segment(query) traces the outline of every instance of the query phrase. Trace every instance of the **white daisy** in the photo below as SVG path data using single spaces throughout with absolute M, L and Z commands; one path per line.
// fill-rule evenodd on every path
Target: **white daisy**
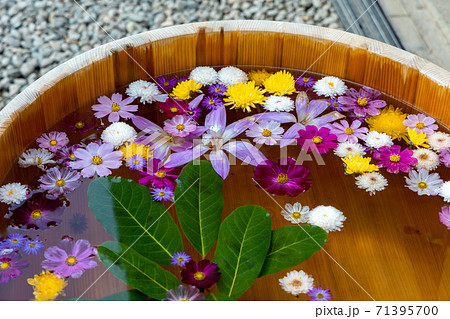
M 331 206 L 326 206 L 320 205 L 313 209 L 308 216 L 308 221 L 311 225 L 315 225 L 320 227 L 328 232 L 333 231 L 340 231 L 346 218 L 341 211 Z
M 218 80 L 218 73 L 212 67 L 202 66 L 201 67 L 197 67 L 191 71 L 190 76 L 189 74 L 189 79 L 193 80 L 196 82 L 206 86 L 206 85 L 210 85 L 215 84 Z
M 358 187 L 358 188 L 366 190 L 371 196 L 375 194 L 377 191 L 383 191 L 388 184 L 387 180 L 384 176 L 377 172 L 369 172 L 371 173 L 362 174 L 356 177 L 356 182 L 355 182 Z
M 289 221 L 294 224 L 302 223 L 306 223 L 308 219 L 309 210 L 309 206 L 303 206 L 299 203 L 298 202 L 293 205 L 289 204 L 285 204 L 285 209 L 281 211 L 281 213 L 285 219 Z
M 244 82 L 245 84 L 248 80 L 248 78 L 246 73 L 238 68 L 231 66 L 223 68 L 218 72 L 218 79 L 220 83 L 226 86 L 230 86 L 236 84 Z
M 340 157 L 347 157 L 349 154 L 354 155 L 359 154 L 363 157 L 366 153 L 363 146 L 359 143 L 343 142 L 342 143 L 338 143 L 338 147 L 334 150 L 334 154 Z
M 450 147 L 450 135 L 443 132 L 436 132 L 428 136 L 428 143 L 433 150 L 438 151 L 442 148 L 446 148 Z
M 154 83 L 142 80 L 138 80 L 131 83 L 126 90 L 126 94 L 131 97 L 135 98 L 140 98 L 140 102 L 145 104 L 146 103 L 151 103 L 155 101 L 161 102 L 165 102 L 168 98 L 168 94 L 163 94 L 159 91 L 158 86 Z
M 447 181 L 442 184 L 439 190 L 439 195 L 443 198 L 445 202 L 450 202 L 450 181 Z
M 272 95 L 267 98 L 264 105 L 263 104 L 264 109 L 265 109 L 272 112 L 289 112 L 293 110 L 294 108 L 294 102 L 291 98 L 284 96 L 278 96 Z
M 439 155 L 432 151 L 428 149 L 417 149 L 413 151 L 413 153 L 412 157 L 416 158 L 418 161 L 416 165 L 414 166 L 418 169 L 424 169 L 432 171 L 438 167 L 440 163 L 439 160 Z
M 340 79 L 336 77 L 331 76 L 327 76 L 319 80 L 314 84 L 313 89 L 316 93 L 316 94 L 320 96 L 324 96 L 332 98 L 334 98 L 337 96 L 342 95 L 346 92 L 347 88 L 347 87 L 344 82 Z
M 46 149 L 28 149 L 28 150 L 22 153 L 18 161 L 19 166 L 22 167 L 37 166 L 40 168 L 47 164 L 52 164 L 56 163 L 52 158 L 54 157 L 54 153 L 51 152 Z
M 117 122 L 110 125 L 102 132 L 101 139 L 105 142 L 109 143 L 113 145 L 117 148 L 126 142 L 131 142 L 135 140 L 137 133 L 134 128 L 127 124 L 123 122 Z
M 306 293 L 314 287 L 314 279 L 303 271 L 302 270 L 298 271 L 294 270 L 288 273 L 287 273 L 285 277 L 279 279 L 279 284 L 283 290 L 296 296 L 302 293 Z
M 246 132 L 247 137 L 254 137 L 253 142 L 258 144 L 275 145 L 281 138 L 281 134 L 285 131 L 281 126 L 280 128 L 280 123 L 273 121 L 268 122 L 266 121 L 260 121 L 262 122 L 252 124 Z
M 413 191 L 417 192 L 419 196 L 420 195 L 437 195 L 443 182 L 439 175 L 436 173 L 429 174 L 429 172 L 425 169 L 420 169 L 418 172 L 414 170 L 410 171 L 407 178 L 405 175 L 406 184 L 408 184 L 404 186 L 407 187 Z
M 380 133 L 376 131 L 371 131 L 366 134 L 365 142 L 366 146 L 370 147 L 371 148 L 377 149 L 383 146 L 387 146 L 389 147 L 393 145 L 394 144 L 391 137 L 385 133 Z
M 18 204 L 26 199 L 27 195 L 27 191 L 28 187 L 19 183 L 10 183 L 0 187 L 0 201 L 7 204 Z

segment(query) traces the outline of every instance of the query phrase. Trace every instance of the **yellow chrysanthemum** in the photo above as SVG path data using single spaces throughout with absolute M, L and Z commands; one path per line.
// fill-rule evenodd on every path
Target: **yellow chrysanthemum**
M 42 271 L 42 273 L 33 277 L 35 278 L 28 278 L 27 281 L 33 287 L 34 291 L 33 293 L 37 301 L 50 301 L 55 299 L 61 294 L 63 294 L 63 289 L 67 286 L 67 282 L 65 280 L 58 277 L 52 273 L 47 271 Z
M 354 155 L 349 154 L 347 157 L 341 159 L 346 165 L 346 173 L 349 174 L 365 173 L 369 172 L 378 171 L 379 167 L 378 166 L 374 164 L 370 164 L 371 158 L 369 157 L 362 157 L 359 153 L 355 155 Z
M 412 129 L 408 127 L 407 129 L 408 135 L 408 141 L 409 143 L 417 148 L 424 147 L 424 148 L 428 148 L 431 147 L 427 144 L 424 144 L 429 140 L 426 138 L 426 134 L 425 132 L 417 133 L 417 131 L 414 127 L 414 129 Z
M 135 155 L 139 155 L 146 159 L 151 158 L 153 155 L 154 150 L 149 150 L 149 146 L 137 143 L 134 143 L 128 142 L 126 143 L 118 149 L 123 152 L 123 159 L 126 160 Z
M 370 131 L 376 131 L 381 133 L 385 133 L 390 136 L 394 139 L 400 139 L 402 138 L 406 140 L 406 127 L 403 123 L 407 116 L 407 114 L 404 114 L 399 108 L 395 109 L 392 105 L 387 108 L 384 108 L 379 115 L 374 116 L 366 118 L 366 121 L 369 125 Z
M 285 70 L 283 70 L 269 76 L 263 83 L 266 92 L 272 93 L 275 95 L 288 95 L 292 94 L 296 92 L 295 85 L 295 81 L 293 75 Z
M 226 105 L 233 105 L 230 109 L 237 108 L 242 108 L 244 112 L 246 111 L 251 112 L 251 107 L 255 108 L 255 104 L 264 104 L 264 102 L 267 98 L 259 88 L 255 86 L 255 81 L 250 81 L 246 83 L 240 83 L 230 86 L 224 94 L 228 96 L 223 99 Z
M 179 99 L 184 100 L 191 98 L 191 93 L 194 92 L 201 92 L 202 83 L 197 83 L 197 82 L 193 80 L 187 80 L 177 84 L 177 85 L 173 90 L 171 94 L 171 96 L 172 96 Z
M 249 71 L 248 75 L 248 79 L 251 81 L 254 81 L 256 86 L 262 86 L 264 81 L 269 77 L 271 76 L 271 73 L 267 72 L 264 68 L 263 70 L 253 70 Z

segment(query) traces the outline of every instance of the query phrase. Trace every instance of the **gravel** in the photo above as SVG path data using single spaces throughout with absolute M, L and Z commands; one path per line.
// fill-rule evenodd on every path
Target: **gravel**
M 112 41 L 111 37 L 116 39 L 152 29 L 193 22 L 215 20 L 250 19 L 287 21 L 311 24 L 339 29 L 343 29 L 336 13 L 328 1 L 324 0 L 169 0 L 154 0 L 146 2 L 139 0 L 77 0 L 86 12 L 72 0 L 0 0 L 0 109 L 4 107 L 12 98 L 38 78 L 56 66 L 76 55 L 95 47 Z

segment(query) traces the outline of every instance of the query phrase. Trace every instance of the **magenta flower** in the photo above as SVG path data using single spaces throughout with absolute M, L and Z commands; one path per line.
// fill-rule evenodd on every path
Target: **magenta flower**
M 58 167 L 54 167 L 46 171 L 48 172 L 39 179 L 41 183 L 40 188 L 47 191 L 50 195 L 58 196 L 72 191 L 78 187 L 81 183 L 80 179 L 80 175 L 78 172 L 65 167 L 60 170 Z
M 91 246 L 88 240 L 82 239 L 75 241 L 69 237 L 67 237 L 60 241 L 60 247 L 56 246 L 49 247 L 44 253 L 45 260 L 42 263 L 42 267 L 47 270 L 52 271 L 59 277 L 64 278 L 70 277 L 79 279 L 86 269 L 91 269 L 97 267 L 97 262 L 92 259 L 97 255 L 96 248 Z
M 306 166 L 300 165 L 296 165 L 295 160 L 291 158 L 281 159 L 278 164 L 272 161 L 268 160 L 259 164 L 256 168 L 254 174 L 254 180 L 269 193 L 275 195 L 288 195 L 292 197 L 297 196 L 310 188 L 312 182 L 309 178 L 310 171 Z M 280 163 L 285 162 L 284 165 Z
M 330 294 L 330 289 L 324 289 L 321 287 L 314 287 L 306 294 L 311 297 L 310 301 L 327 301 L 331 299 L 332 299 L 331 292 Z
M 65 166 L 69 166 L 69 163 L 75 160 L 76 160 L 76 156 L 74 154 L 75 150 L 81 147 L 78 145 L 74 145 L 72 146 L 66 146 L 62 148 L 56 152 L 56 156 L 58 157 L 58 163 L 62 164 Z
M 69 166 L 74 169 L 82 169 L 80 174 L 84 177 L 91 177 L 96 174 L 99 176 L 106 176 L 112 173 L 110 169 L 116 169 L 120 167 L 122 163 L 121 160 L 124 154 L 120 151 L 114 151 L 114 146 L 108 143 L 100 144 L 94 142 L 87 145 L 86 149 L 80 148 L 75 151 L 74 154 L 78 160 L 69 163 Z
M 439 214 L 440 219 L 441 223 L 442 223 L 446 226 L 449 231 L 450 229 L 450 206 L 443 206 L 440 213 Z
M 43 192 L 37 192 L 27 199 L 23 204 L 11 211 L 11 215 L 9 218 L 13 221 L 13 225 L 29 229 L 46 229 L 50 227 L 59 225 L 62 221 L 57 218 L 61 216 L 65 209 L 64 203 L 60 200 L 47 198 Z
M 47 134 L 45 133 L 40 137 L 36 140 L 40 147 L 45 149 L 49 149 L 51 152 L 55 152 L 59 149 L 60 149 L 69 143 L 69 139 L 67 138 L 67 134 L 63 132 L 58 132 L 54 131 Z
M 114 93 L 111 98 L 111 99 L 105 96 L 101 96 L 98 100 L 99 104 L 93 105 L 92 108 L 94 111 L 98 111 L 93 115 L 98 118 L 102 118 L 108 115 L 108 122 L 118 122 L 121 117 L 125 119 L 133 117 L 133 114 L 130 112 L 135 112 L 139 109 L 137 105 L 130 105 L 134 101 L 134 97 L 129 97 L 125 99 L 122 99 L 122 94 Z
M 315 78 L 314 77 L 310 77 L 302 76 L 303 77 L 298 77 L 296 78 L 296 82 L 299 86 L 301 88 L 309 88 L 313 87 L 316 82 Z
M 187 110 L 188 112 L 189 107 L 188 103 L 180 100 L 168 99 L 167 100 L 167 101 L 163 103 L 158 104 L 160 109 L 168 118 L 172 118 L 177 115 L 181 115 L 186 113 Z
M 176 86 L 178 81 L 177 78 L 174 77 L 174 78 L 167 79 L 163 76 L 161 76 L 156 79 L 159 84 L 159 86 L 164 92 L 170 91 Z
M 414 151 L 407 149 L 401 151 L 401 146 L 397 145 L 392 145 L 391 147 L 385 146 L 380 147 L 377 152 L 374 153 L 373 158 L 380 161 L 376 165 L 387 168 L 387 171 L 391 173 L 398 173 L 400 170 L 406 173 L 412 170 L 413 168 L 412 166 L 416 164 L 418 160 L 412 156 Z
M 423 114 L 414 115 L 412 114 L 407 116 L 407 119 L 404 120 L 403 124 L 408 127 L 412 129 L 416 129 L 417 133 L 425 132 L 425 133 L 429 135 L 434 133 L 434 131 L 438 129 L 438 125 L 434 124 L 436 120 L 431 117 L 426 116 Z
M 175 188 L 176 180 L 182 168 L 169 168 L 162 166 L 161 160 L 158 159 L 148 160 L 147 167 L 147 171 L 145 172 L 141 171 L 140 174 L 146 176 L 137 181 L 142 185 L 147 185 L 150 183 L 157 188 L 162 188 L 167 187 L 174 191 Z
M 25 261 L 18 260 L 21 258 L 20 254 L 16 252 L 13 252 L 8 254 L 0 255 L 0 283 L 6 283 L 12 278 L 18 278 L 21 274 L 21 269 L 28 267 L 29 263 Z
M 185 115 L 177 115 L 172 118 L 165 121 L 164 122 L 164 128 L 163 128 L 166 132 L 175 136 L 184 137 L 188 136 L 190 134 L 196 130 L 196 123 L 187 116 Z
M 348 142 L 357 143 L 359 139 L 365 140 L 365 135 L 368 131 L 368 128 L 364 127 L 360 127 L 362 123 L 358 120 L 353 121 L 351 125 L 345 120 L 341 120 L 340 123 L 335 123 L 331 124 L 331 133 L 337 135 L 337 141 L 342 143 L 343 142 Z
M 308 150 L 316 151 L 321 154 L 327 153 L 330 149 L 334 149 L 338 147 L 338 144 L 332 141 L 336 140 L 336 135 L 330 133 L 330 129 L 325 127 L 318 129 L 315 126 L 309 125 L 303 130 L 299 130 L 298 133 L 300 137 L 297 140 L 298 144 L 301 145 L 303 150 L 310 151 Z
M 440 163 L 444 165 L 448 168 L 450 168 L 450 149 L 448 148 L 441 148 L 439 152 L 439 159 Z
M 379 92 L 367 87 L 363 87 L 358 91 L 352 88 L 351 88 L 346 92 L 346 96 L 342 96 L 338 98 L 338 102 L 344 105 L 344 110 L 348 112 L 352 112 L 356 115 L 361 117 L 365 117 L 367 115 L 376 115 L 380 114 L 380 108 L 386 107 L 386 102 L 378 99 L 381 95 Z
M 209 260 L 205 259 L 197 263 L 192 260 L 185 265 L 181 272 L 182 282 L 189 285 L 192 285 L 200 289 L 201 293 L 205 289 L 210 287 L 216 283 L 220 278 L 221 275 L 219 271 L 219 268 L 216 263 L 212 262 L 212 264 Z
M 204 301 L 205 299 L 205 295 L 199 291 L 200 290 L 193 286 L 188 286 L 179 285 L 176 291 L 172 289 L 171 289 L 167 291 L 165 301 Z
M 76 112 L 66 116 L 63 120 L 63 126 L 67 131 L 82 134 L 94 128 L 96 123 L 96 119 L 92 113 L 93 112 L 89 112 L 81 113 Z

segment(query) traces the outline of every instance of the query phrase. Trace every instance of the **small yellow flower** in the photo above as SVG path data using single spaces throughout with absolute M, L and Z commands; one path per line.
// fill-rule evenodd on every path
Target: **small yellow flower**
M 231 109 L 236 108 L 242 108 L 244 112 L 246 111 L 251 112 L 251 107 L 255 108 L 255 104 L 264 104 L 264 102 L 267 98 L 259 88 L 255 86 L 255 81 L 250 81 L 247 83 L 240 83 L 230 86 L 224 94 L 228 96 L 223 99 L 226 105 L 232 105 Z
M 42 271 L 42 273 L 33 277 L 35 278 L 28 278 L 27 281 L 34 289 L 33 293 L 37 301 L 50 301 L 55 299 L 61 294 L 63 294 L 63 289 L 67 286 L 67 282 L 65 280 L 58 277 L 52 273 L 47 271 Z
M 342 158 L 343 161 L 346 165 L 346 173 L 349 174 L 353 174 L 371 172 L 380 170 L 378 166 L 374 164 L 370 164 L 371 158 L 369 157 L 362 157 L 359 153 L 355 155 L 348 154 L 350 155 L 346 156 L 348 157 Z
M 407 114 L 404 114 L 399 108 L 395 109 L 392 105 L 383 109 L 379 115 L 373 116 L 366 118 L 366 121 L 369 125 L 370 131 L 376 131 L 381 133 L 385 133 L 390 136 L 394 139 L 400 140 L 402 138 L 406 140 L 406 127 L 403 123 L 407 116 Z
M 269 77 L 271 76 L 271 73 L 267 72 L 264 68 L 263 70 L 253 70 L 249 71 L 248 75 L 248 79 L 251 81 L 254 81 L 256 86 L 262 86 L 263 82 Z
M 126 143 L 118 149 L 123 152 L 123 159 L 126 160 L 135 155 L 139 155 L 146 159 L 151 158 L 153 155 L 154 150 L 149 150 L 149 146 L 137 143 L 134 143 L 128 142 Z
M 177 85 L 173 90 L 171 94 L 171 96 L 172 96 L 179 99 L 184 100 L 191 98 L 191 93 L 193 92 L 197 92 L 201 93 L 201 90 L 202 84 L 197 82 L 193 80 L 187 80 L 177 84 Z
M 408 135 L 408 141 L 409 143 L 417 148 L 424 147 L 424 148 L 428 148 L 431 147 L 427 144 L 424 144 L 429 140 L 426 138 L 426 134 L 425 132 L 417 133 L 417 131 L 414 127 L 414 129 L 412 129 L 408 127 L 407 129 Z
M 293 75 L 285 70 L 283 70 L 269 76 L 263 83 L 266 91 L 275 95 L 288 95 L 292 94 L 296 92 L 295 85 L 295 81 Z

